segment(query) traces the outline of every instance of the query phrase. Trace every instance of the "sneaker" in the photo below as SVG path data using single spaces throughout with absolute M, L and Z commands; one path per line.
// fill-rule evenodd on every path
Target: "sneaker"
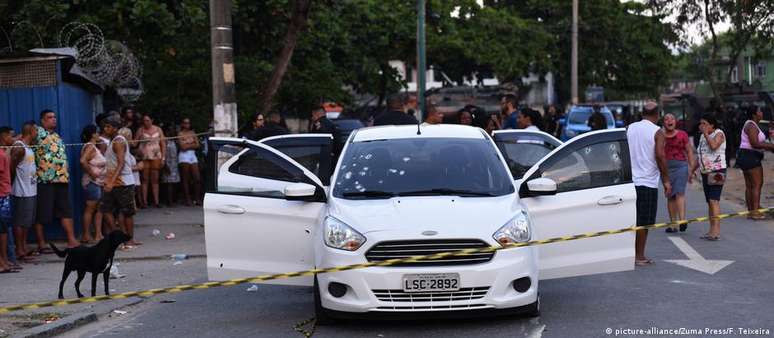
M 680 232 L 685 232 L 687 229 L 688 224 L 687 223 L 685 224 L 680 224 L 679 229 Z

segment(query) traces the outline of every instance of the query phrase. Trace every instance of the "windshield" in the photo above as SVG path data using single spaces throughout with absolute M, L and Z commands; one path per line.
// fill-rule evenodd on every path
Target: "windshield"
M 499 196 L 513 193 L 514 189 L 510 176 L 503 165 L 496 149 L 488 140 L 480 139 L 438 138 L 412 138 L 351 143 L 342 157 L 333 193 L 335 197 L 350 199 L 377 198 L 388 198 L 398 196 L 451 195 L 466 197 Z
M 578 110 L 574 110 L 570 113 L 569 120 L 569 124 L 583 124 L 583 125 L 587 124 L 588 120 L 591 115 L 593 111 L 589 107 L 589 109 Z M 614 122 L 610 119 L 612 114 L 608 111 L 604 110 L 600 112 L 605 116 L 605 117 L 609 126 Z

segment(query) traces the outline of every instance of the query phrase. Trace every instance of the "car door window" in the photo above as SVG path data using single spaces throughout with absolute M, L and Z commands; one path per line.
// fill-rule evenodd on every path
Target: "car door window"
M 540 177 L 549 178 L 557 183 L 557 193 L 622 184 L 631 182 L 631 176 L 628 160 L 628 149 L 624 143 L 619 141 L 612 141 L 586 145 L 563 156 L 559 156 L 557 161 L 541 164 Z
M 267 145 L 255 144 L 242 140 L 217 140 L 211 144 L 213 150 L 207 157 L 208 167 L 218 168 L 207 172 L 211 178 L 207 184 L 207 191 L 212 193 L 274 198 L 285 198 L 284 189 L 289 185 L 295 183 L 305 183 L 320 187 L 320 182 L 302 168 L 303 166 L 294 161 L 281 152 Z M 324 198 L 324 191 L 320 190 L 315 198 L 320 199 Z
M 299 178 L 281 167 L 277 165 L 268 159 L 263 157 L 254 150 L 251 150 L 244 154 L 234 163 L 229 168 L 229 172 L 236 174 L 260 178 L 279 180 L 289 182 L 296 182 Z
M 509 169 L 514 180 L 521 179 L 528 169 L 538 162 L 555 148 L 555 146 L 541 140 L 535 139 L 522 139 L 509 142 L 498 142 L 498 146 L 504 156 Z
M 547 134 L 538 132 L 514 131 L 502 131 L 494 133 L 494 140 L 497 146 L 504 158 L 514 180 L 520 180 L 528 170 L 561 144 L 558 140 Z
M 320 166 L 322 147 L 320 146 L 278 146 L 274 148 L 283 153 L 306 168 L 308 170 L 319 177 L 320 175 Z
M 274 138 L 265 139 L 260 142 L 271 147 L 289 157 L 319 178 L 325 186 L 329 185 L 333 167 L 332 156 L 332 140 L 330 134 L 307 135 L 285 135 Z

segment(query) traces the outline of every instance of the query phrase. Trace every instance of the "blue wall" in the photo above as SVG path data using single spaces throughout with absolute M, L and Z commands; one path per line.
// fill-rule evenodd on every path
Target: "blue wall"
M 45 109 L 51 109 L 55 111 L 58 119 L 57 130 L 65 143 L 80 143 L 80 132 L 85 125 L 93 123 L 95 96 L 87 91 L 74 84 L 63 82 L 60 69 L 58 64 L 57 69 L 57 86 L 29 88 L 0 88 L 0 126 L 11 126 L 18 134 L 23 123 L 30 120 L 39 121 L 39 112 Z M 82 172 L 79 162 L 80 146 L 67 146 L 67 153 L 70 177 L 70 192 L 76 236 L 81 232 L 81 219 L 83 207 L 82 190 L 80 183 Z M 47 239 L 64 238 L 64 233 L 58 223 L 45 226 Z

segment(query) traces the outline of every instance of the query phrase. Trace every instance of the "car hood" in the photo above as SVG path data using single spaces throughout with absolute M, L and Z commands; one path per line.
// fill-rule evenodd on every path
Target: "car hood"
M 420 197 L 399 197 L 387 199 L 350 200 L 335 198 L 330 199 L 328 214 L 346 223 L 364 235 L 376 232 L 394 232 L 410 236 L 417 236 L 426 231 L 436 231 L 440 237 L 468 237 L 477 233 L 478 229 L 494 232 L 520 211 L 517 194 L 505 195 L 507 196 L 493 197 L 424 196 Z

